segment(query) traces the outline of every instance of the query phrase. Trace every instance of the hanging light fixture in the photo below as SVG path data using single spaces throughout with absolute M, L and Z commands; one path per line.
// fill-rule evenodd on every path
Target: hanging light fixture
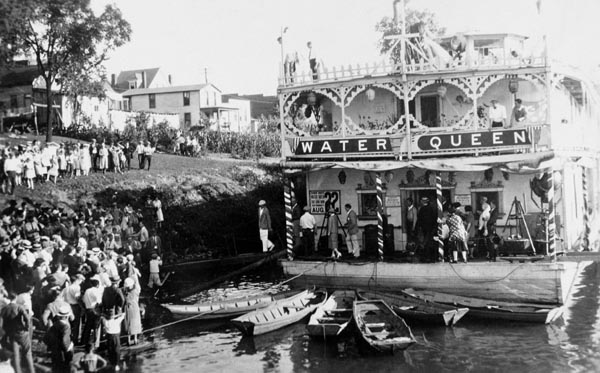
M 341 184 L 345 184 L 346 180 L 346 173 L 342 169 L 338 174 L 338 179 L 340 183 Z
M 509 90 L 510 93 L 514 94 L 518 92 L 519 84 L 517 79 L 511 79 L 509 82 L 508 86 Z
M 437 94 L 441 97 L 445 97 L 445 96 L 447 92 L 447 87 L 444 85 L 440 85 L 437 90 Z
M 375 90 L 372 88 L 368 88 L 366 92 L 366 96 L 369 101 L 373 101 L 375 98 Z

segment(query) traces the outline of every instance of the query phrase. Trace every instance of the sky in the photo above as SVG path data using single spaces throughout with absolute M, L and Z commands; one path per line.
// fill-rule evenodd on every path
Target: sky
M 131 42 L 113 52 L 105 65 L 109 75 L 123 70 L 159 67 L 173 76 L 173 85 L 204 83 L 206 69 L 208 80 L 225 93 L 256 94 L 275 94 L 281 59 L 281 49 L 277 39 L 285 26 L 289 29 L 284 35 L 284 49 L 297 50 L 303 58 L 308 56 L 306 42 L 310 40 L 326 67 L 382 61 L 377 49 L 378 34 L 375 30 L 376 23 L 384 17 L 393 15 L 393 0 L 118 0 L 91 0 L 93 9 L 99 13 L 107 3 L 115 3 L 132 26 Z M 538 14 L 535 0 L 413 0 L 406 6 L 421 9 L 428 9 L 436 13 L 440 25 L 447 28 L 447 33 L 470 31 L 520 33 L 539 37 L 546 29 L 550 42 L 552 56 L 579 65 L 598 65 L 600 61 L 600 49 L 596 40 L 600 33 L 600 23 L 596 17 L 600 12 L 600 0 L 542 0 L 542 18 Z M 308 70 L 308 64 L 304 62 L 299 70 Z

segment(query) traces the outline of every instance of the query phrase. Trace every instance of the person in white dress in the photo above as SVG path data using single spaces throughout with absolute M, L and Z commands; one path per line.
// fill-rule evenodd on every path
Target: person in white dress
M 162 204 L 157 195 L 152 203 L 153 206 L 156 212 L 156 225 L 157 229 L 162 227 L 162 223 L 164 219 L 162 208 Z

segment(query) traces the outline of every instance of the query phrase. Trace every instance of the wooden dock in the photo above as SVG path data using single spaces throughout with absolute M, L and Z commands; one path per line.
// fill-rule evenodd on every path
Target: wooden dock
M 291 283 L 300 286 L 321 286 L 329 288 L 361 288 L 392 291 L 396 289 L 412 288 L 437 291 L 452 294 L 513 302 L 555 304 L 564 304 L 580 278 L 581 271 L 594 262 L 590 261 L 572 262 L 545 262 L 525 263 L 493 262 L 479 262 L 464 264 L 437 263 L 429 264 L 394 263 L 386 262 L 343 262 L 297 261 L 280 260 L 285 275 L 291 277 L 301 275 Z

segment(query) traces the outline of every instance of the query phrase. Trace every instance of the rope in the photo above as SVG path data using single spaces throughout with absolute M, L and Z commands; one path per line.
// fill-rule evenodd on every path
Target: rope
M 498 279 L 492 280 L 472 280 L 464 278 L 459 274 L 456 271 L 453 264 L 450 264 L 451 267 L 456 276 L 460 278 L 462 280 L 469 283 L 490 283 L 502 281 L 509 277 L 509 276 L 522 266 L 524 264 L 520 264 L 503 277 Z

